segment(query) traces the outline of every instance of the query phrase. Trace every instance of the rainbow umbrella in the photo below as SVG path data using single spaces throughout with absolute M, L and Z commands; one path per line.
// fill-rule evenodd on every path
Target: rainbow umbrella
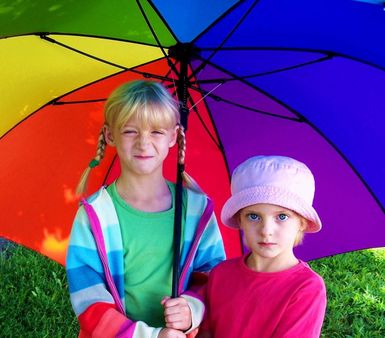
M 325 226 L 320 233 L 308 236 L 296 252 L 304 260 L 365 248 L 385 246 L 385 161 L 382 155 L 385 144 L 382 128 L 385 122 L 383 91 L 385 87 L 385 51 L 381 43 L 385 34 L 385 13 L 380 5 L 350 0 L 280 1 L 261 0 L 193 1 L 162 0 L 144 1 L 102 0 L 96 1 L 26 1 L 0 4 L 0 86 L 1 98 L 0 152 L 2 156 L 0 171 L 2 185 L 0 235 L 33 248 L 62 263 L 72 221 L 78 202 L 73 193 L 81 172 L 95 153 L 97 135 L 103 122 L 102 111 L 105 98 L 119 84 L 131 79 L 148 78 L 161 81 L 186 104 L 183 117 L 187 128 L 187 150 L 186 169 L 215 201 L 217 214 L 229 194 L 229 175 L 238 164 L 250 156 L 258 154 L 272 154 L 292 156 L 306 163 L 315 174 L 317 186 L 315 204 Z M 91 177 L 90 191 L 114 179 L 119 169 L 113 151 L 108 151 L 105 159 Z M 241 250 L 238 232 L 221 227 L 228 257 L 239 255 Z M 165 168 L 170 179 L 175 179 L 175 153 Z

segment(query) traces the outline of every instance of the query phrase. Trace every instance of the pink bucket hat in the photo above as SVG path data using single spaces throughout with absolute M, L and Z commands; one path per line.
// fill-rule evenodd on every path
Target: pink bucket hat
M 238 166 L 232 174 L 231 187 L 232 196 L 227 201 L 223 207 L 221 214 L 221 219 L 224 224 L 230 227 L 239 228 L 238 220 L 235 216 L 238 211 L 250 205 L 264 203 L 277 205 L 294 211 L 309 221 L 305 232 L 318 232 L 322 226 L 319 216 L 312 206 L 315 190 L 315 183 L 314 178 L 309 168 L 304 164 L 292 158 L 281 156 L 256 156 L 247 160 Z

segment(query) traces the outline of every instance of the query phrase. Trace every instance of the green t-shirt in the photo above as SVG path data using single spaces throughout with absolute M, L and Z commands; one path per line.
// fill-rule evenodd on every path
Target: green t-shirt
M 115 182 L 107 188 L 116 209 L 122 235 L 124 253 L 125 285 L 125 305 L 127 314 L 130 319 L 143 321 L 153 327 L 164 327 L 164 321 L 163 308 L 160 303 L 163 296 L 171 295 L 173 252 L 173 241 L 175 184 L 167 182 L 172 195 L 173 206 L 169 209 L 159 212 L 146 212 L 133 208 L 122 199 L 117 192 Z M 184 225 L 185 215 L 185 206 L 182 210 L 182 230 Z M 186 197 L 184 194 L 184 202 Z

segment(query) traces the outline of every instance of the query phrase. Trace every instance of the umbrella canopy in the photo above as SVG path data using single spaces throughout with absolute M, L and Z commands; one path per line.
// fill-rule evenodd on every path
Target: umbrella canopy
M 0 143 L 2 162 L 0 173 L 2 185 L 0 234 L 44 253 L 62 263 L 73 216 L 77 207 L 74 189 L 81 173 L 95 152 L 97 135 L 103 122 L 103 102 L 111 91 L 122 82 L 143 77 L 162 81 L 174 93 L 180 82 L 181 67 L 187 66 L 187 75 L 184 80 L 188 90 L 187 154 L 186 169 L 215 201 L 217 214 L 229 194 L 229 175 L 238 164 L 250 156 L 261 154 L 271 154 L 291 156 L 307 164 L 316 177 L 316 195 L 314 204 L 325 226 L 320 233 L 306 237 L 304 244 L 297 249 L 297 254 L 305 260 L 358 249 L 385 245 L 385 161 L 382 156 L 385 145 L 382 129 L 385 118 L 385 101 L 382 94 L 385 87 L 385 52 L 381 43 L 385 30 L 385 14 L 380 5 L 348 0 L 284 1 L 200 1 L 143 1 L 103 0 L 96 2 L 56 1 L 54 5 L 48 0 L 36 2 L 27 0 L 0 6 L 0 60 L 1 64 Z M 108 150 L 106 158 L 92 174 L 89 191 L 114 179 L 119 169 L 113 152 Z M 221 226 L 228 257 L 240 254 L 239 233 Z M 175 178 L 175 163 L 173 153 L 166 167 L 166 176 Z

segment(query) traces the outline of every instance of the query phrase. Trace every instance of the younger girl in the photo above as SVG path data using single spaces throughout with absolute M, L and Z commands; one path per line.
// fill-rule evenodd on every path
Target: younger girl
M 164 297 L 171 293 L 172 265 L 173 258 L 172 251 L 175 185 L 165 180 L 163 173 L 163 163 L 171 147 L 176 143 L 178 133 L 183 137 L 183 132 L 179 125 L 179 114 L 175 102 L 165 88 L 158 83 L 149 81 L 134 81 L 118 87 L 108 98 L 105 108 L 105 123 L 99 136 L 97 153 L 84 174 L 78 188 L 79 194 L 84 192 L 88 174 L 103 158 L 106 145 L 115 146 L 120 162 L 121 174 L 110 186 L 102 188 L 82 203 L 75 218 L 70 238 L 66 264 L 70 295 L 73 308 L 78 318 L 81 330 L 80 337 L 183 337 L 198 326 L 203 316 L 204 304 L 192 291 L 191 278 L 193 271 L 206 272 L 225 258 L 223 246 L 211 203 L 205 195 L 188 189 L 183 190 L 182 226 L 180 298 Z
M 326 304 L 326 293 L 323 279 L 318 275 L 304 262 L 296 258 L 293 252 L 293 247 L 300 243 L 304 232 L 318 232 L 321 228 L 321 222 L 312 205 L 315 188 L 313 175 L 304 164 L 291 158 L 279 156 L 255 156 L 240 165 L 234 171 L 231 184 L 232 196 L 224 205 L 221 215 L 223 223 L 234 228 L 241 228 L 250 253 L 244 256 L 221 263 L 210 273 L 207 288 L 207 302 L 208 316 L 198 337 L 232 338 L 236 337 L 249 338 L 278 338 L 285 337 L 306 338 L 319 337 L 324 317 Z

